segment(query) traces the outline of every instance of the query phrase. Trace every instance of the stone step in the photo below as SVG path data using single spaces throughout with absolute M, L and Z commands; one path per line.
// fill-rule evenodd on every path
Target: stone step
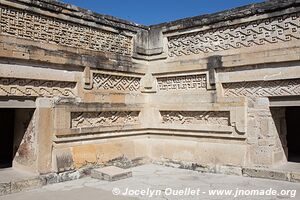
M 45 185 L 45 181 L 41 178 L 40 178 L 38 174 L 28 172 L 24 170 L 16 168 L 6 168 L 4 169 L 0 169 L 0 196 L 14 193 L 19 192 L 23 190 L 26 190 L 40 187 L 44 185 Z
M 127 178 L 132 177 L 132 171 L 125 169 L 120 168 L 115 166 L 108 166 L 108 167 L 93 169 L 91 172 L 91 177 L 94 178 L 102 180 L 113 181 L 114 181 Z
M 272 169 L 265 168 L 267 169 L 261 168 L 249 168 L 245 167 L 244 169 L 243 167 L 243 176 L 245 176 L 257 178 L 262 178 L 278 180 L 296 182 L 300 182 L 300 172 L 295 170 L 296 171 L 289 171 L 289 169 L 288 168 L 283 170 L 283 169 Z

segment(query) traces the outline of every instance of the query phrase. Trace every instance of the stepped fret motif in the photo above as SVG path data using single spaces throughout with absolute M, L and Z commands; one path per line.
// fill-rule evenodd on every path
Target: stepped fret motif
M 232 96 L 236 97 L 241 96 L 266 96 L 264 97 L 273 96 L 277 96 L 296 95 L 300 95 L 300 79 L 292 79 L 288 80 L 284 80 L 266 81 L 241 82 L 235 83 L 229 83 L 223 84 L 224 91 L 224 95 L 227 96 Z
M 169 56 L 172 57 L 188 55 L 192 55 L 234 49 L 244 48 L 261 45 L 298 40 L 300 39 L 300 33 L 299 29 L 300 25 L 300 20 L 299 13 L 295 13 L 291 14 L 285 15 L 279 17 L 264 19 L 236 25 L 223 27 L 215 29 L 210 29 L 208 30 L 169 37 L 168 47 L 169 51 Z
M 0 78 L 0 95 L 3 96 L 33 96 L 38 97 L 36 96 L 50 97 L 57 96 L 70 97 L 74 97 L 75 95 L 75 89 L 76 83 L 72 82 L 55 81 L 43 80 L 19 79 L 13 78 Z
M 140 87 L 140 78 L 138 77 L 125 76 L 121 76 L 105 74 L 104 74 L 97 73 L 93 74 L 93 83 L 95 88 L 98 89 L 106 90 L 119 91 L 123 91 L 132 92 L 139 91 Z
M 125 55 L 131 55 L 132 49 L 132 38 L 119 34 L 85 26 L 79 24 L 68 22 L 54 18 L 44 16 L 31 13 L 23 10 L 19 10 L 1 6 L 0 9 L 0 34 L 9 35 L 31 40 L 40 41 L 47 43 L 51 43 L 73 47 L 85 49 L 89 50 L 110 52 Z
M 158 87 L 157 87 L 159 91 L 171 91 L 175 90 L 180 91 L 195 90 L 202 89 L 206 89 L 207 84 L 206 79 L 206 75 L 202 74 L 203 75 L 193 75 L 177 76 L 167 77 L 157 78 Z

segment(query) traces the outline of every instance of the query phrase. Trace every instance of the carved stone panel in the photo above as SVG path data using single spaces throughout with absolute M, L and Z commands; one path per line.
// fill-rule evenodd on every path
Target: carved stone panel
M 241 82 L 233 83 L 227 83 L 223 84 L 224 91 L 224 95 L 227 96 L 231 96 L 235 97 L 242 96 L 262 96 L 266 97 L 271 96 L 283 96 L 296 95 L 300 95 L 300 79 L 292 79 L 288 80 L 284 80 L 266 81 Z
M 108 74 L 94 73 L 93 76 L 93 85 L 94 89 L 98 90 L 115 91 L 131 92 L 135 92 L 140 90 L 140 78 L 138 77 L 127 76 L 113 75 Z
M 205 74 L 201 74 L 197 75 L 187 75 L 179 76 L 163 77 L 157 78 L 158 90 L 159 91 L 185 91 L 206 89 L 207 85 L 206 76 Z
M 139 115 L 139 111 L 105 111 L 101 112 L 72 112 L 71 115 L 71 128 L 86 128 L 91 127 L 110 126 L 117 126 L 132 125 L 137 124 L 139 123 L 138 116 Z
M 223 125 L 228 126 L 230 122 L 229 120 L 230 118 L 230 113 L 227 111 L 160 111 L 162 118 L 162 123 L 167 124 L 181 124 L 185 125 L 192 124 L 198 125 L 196 124 L 213 125 Z
M 0 6 L 0 34 L 8 35 L 36 41 L 41 41 L 47 43 L 51 43 L 73 47 L 85 49 L 89 50 L 110 52 L 125 55 L 131 55 L 132 51 L 132 38 L 130 37 L 119 34 L 74 23 L 65 21 L 50 17 L 34 14 L 29 12 L 8 7 Z
M 75 89 L 76 83 L 72 82 L 57 81 L 43 80 L 23 79 L 11 78 L 1 78 L 0 76 L 0 95 L 3 96 L 31 96 L 35 97 L 39 96 L 46 97 L 60 96 L 67 97 L 74 97 L 75 95 Z
M 169 56 L 172 57 L 187 55 L 194 55 L 202 53 L 206 53 L 234 49 L 244 48 L 268 44 L 277 43 L 295 40 L 299 40 L 300 36 L 299 27 L 300 22 L 299 13 L 294 13 L 277 17 L 259 20 L 240 24 L 202 31 L 169 37 L 168 47 L 169 51 Z

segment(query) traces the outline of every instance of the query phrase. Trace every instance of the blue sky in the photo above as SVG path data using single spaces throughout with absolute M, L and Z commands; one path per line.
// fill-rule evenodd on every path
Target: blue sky
M 212 13 L 236 7 L 258 2 L 262 2 L 262 0 L 60 0 L 63 2 L 73 4 L 83 8 L 91 10 L 98 13 L 110 15 L 131 21 L 141 24 L 147 25 L 151 25 L 183 18 L 206 14 Z

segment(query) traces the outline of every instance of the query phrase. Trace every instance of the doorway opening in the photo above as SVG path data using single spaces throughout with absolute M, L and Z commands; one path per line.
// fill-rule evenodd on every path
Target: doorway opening
M 5 108 L 1 108 L 0 111 L 0 168 L 7 168 L 12 167 L 13 156 L 14 152 L 13 146 L 14 144 L 14 129 L 15 113 L 15 109 Z
M 286 139 L 287 139 L 288 155 L 288 161 L 291 162 L 300 162 L 300 107 L 286 107 L 285 117 L 286 117 L 287 134 Z
M 25 164 L 32 160 L 32 156 L 33 152 L 35 151 L 32 146 L 34 146 L 33 141 L 35 137 L 34 133 L 33 116 L 35 109 L 27 108 L 0 108 L 0 168 L 8 168 L 13 167 L 13 164 L 16 163 L 23 165 L 27 165 Z

